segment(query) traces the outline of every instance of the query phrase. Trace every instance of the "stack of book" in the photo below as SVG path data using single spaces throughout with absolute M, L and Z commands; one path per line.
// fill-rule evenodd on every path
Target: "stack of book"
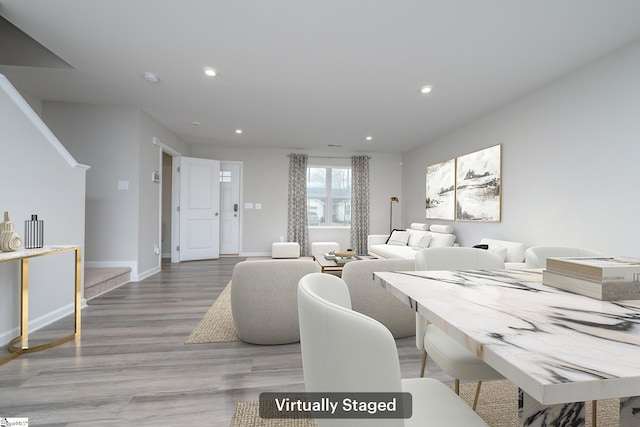
M 355 256 L 355 252 L 350 251 L 346 252 L 340 252 L 332 251 L 324 254 L 324 258 L 327 260 L 332 260 L 339 266 L 346 264 L 347 262 L 360 259 L 359 257 Z
M 358 259 L 357 257 L 336 257 L 335 260 L 336 264 L 341 265 L 343 265 L 351 261 Z
M 625 257 L 565 257 L 561 258 L 549 257 L 547 261 L 547 268 L 543 272 L 543 284 L 605 301 L 640 299 L 640 259 Z

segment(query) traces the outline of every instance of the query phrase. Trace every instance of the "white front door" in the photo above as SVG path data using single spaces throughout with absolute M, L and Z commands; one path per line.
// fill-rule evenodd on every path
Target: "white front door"
M 180 195 L 179 214 L 180 218 L 179 259 L 181 261 L 219 258 L 219 236 L 220 218 L 219 214 L 220 194 L 219 174 L 220 162 L 215 160 L 181 157 L 179 170 L 180 184 Z
M 220 186 L 221 198 L 220 206 L 221 210 L 220 237 L 220 253 L 228 255 L 235 254 L 239 254 L 239 238 L 241 207 L 240 204 L 240 183 L 241 167 L 239 163 L 235 162 L 222 162 L 220 169 Z

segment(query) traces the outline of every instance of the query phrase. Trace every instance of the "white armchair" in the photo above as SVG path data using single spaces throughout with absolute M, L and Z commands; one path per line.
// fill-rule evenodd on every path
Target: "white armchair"
M 253 344 L 272 345 L 299 342 L 298 316 L 296 292 L 299 279 L 309 273 L 321 271 L 319 264 L 310 260 L 293 259 L 289 260 L 273 260 L 245 261 L 236 264 L 232 273 L 231 292 L 231 303 L 233 319 L 239 337 L 242 341 Z
M 411 271 L 415 269 L 415 261 L 408 259 L 379 259 L 375 260 L 364 260 L 348 263 L 343 267 L 342 278 L 348 286 L 351 297 L 353 310 L 360 312 L 380 322 L 391 331 L 396 339 L 415 335 L 415 326 L 414 322 L 415 312 L 388 291 L 375 282 L 372 273 L 383 271 Z

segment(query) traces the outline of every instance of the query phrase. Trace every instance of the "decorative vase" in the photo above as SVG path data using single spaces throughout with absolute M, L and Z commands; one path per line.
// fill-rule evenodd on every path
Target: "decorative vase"
M 25 224 L 24 245 L 25 249 L 42 248 L 43 246 L 43 229 L 44 227 L 43 220 L 38 220 L 37 215 L 31 215 L 31 220 L 26 220 Z
M 14 231 L 13 222 L 9 218 L 9 213 L 4 211 L 4 222 L 0 223 L 0 251 L 8 252 L 15 251 L 22 247 L 22 241 L 18 234 Z

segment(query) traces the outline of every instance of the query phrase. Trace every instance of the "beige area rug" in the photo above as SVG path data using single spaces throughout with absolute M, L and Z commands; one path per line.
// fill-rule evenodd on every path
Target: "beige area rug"
M 192 344 L 222 342 L 240 341 L 232 318 L 230 295 L 231 283 L 231 281 L 223 290 L 213 304 L 187 339 L 186 344 Z
M 508 381 L 495 381 L 483 383 L 477 410 L 478 414 L 492 427 L 508 427 L 517 426 L 517 387 Z M 262 419 L 259 415 L 259 402 L 254 401 L 250 402 L 240 402 L 235 405 L 235 411 L 230 427 L 317 427 L 316 423 L 311 419 Z M 598 401 L 598 416 L 597 423 L 598 427 L 619 427 L 618 399 Z M 475 392 L 475 383 L 461 384 L 461 396 L 470 406 Z M 586 415 L 586 426 L 591 426 L 591 404 L 587 402 Z

